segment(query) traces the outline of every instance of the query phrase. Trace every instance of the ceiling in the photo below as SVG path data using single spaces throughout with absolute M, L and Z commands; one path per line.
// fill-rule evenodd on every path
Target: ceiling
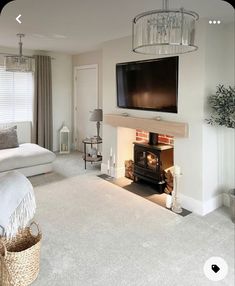
M 15 35 L 20 32 L 26 34 L 26 38 L 24 38 L 24 48 L 38 50 L 44 50 L 62 52 L 73 54 L 95 49 L 99 47 L 101 43 L 109 40 L 126 36 L 131 34 L 131 20 L 139 13 L 150 10 L 162 8 L 162 0 L 17 0 L 7 4 L 0 15 L 0 46 L 9 47 L 16 47 L 18 40 Z M 213 18 L 225 22 L 234 21 L 234 11 L 231 5 L 221 0 L 170 0 L 170 8 L 178 8 L 183 7 L 188 10 L 192 10 L 198 13 L 201 18 Z M 15 18 L 20 14 L 22 15 L 20 19 L 23 24 L 18 24 Z

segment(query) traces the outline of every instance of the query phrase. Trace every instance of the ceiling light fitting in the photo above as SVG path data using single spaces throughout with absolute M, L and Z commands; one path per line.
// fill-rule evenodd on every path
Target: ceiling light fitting
M 163 0 L 163 6 L 162 10 L 156 10 L 142 13 L 136 16 L 133 20 L 133 30 L 132 39 L 133 51 L 137 53 L 157 55 L 182 54 L 197 50 L 198 47 L 194 45 L 195 31 L 195 22 L 199 19 L 199 15 L 196 13 L 191 11 L 187 11 L 182 8 L 178 10 L 169 10 L 168 5 L 168 0 Z
M 33 72 L 34 70 L 34 58 L 29 56 L 24 56 L 22 52 L 22 48 L 23 44 L 21 39 L 26 35 L 23 34 L 17 34 L 17 37 L 19 37 L 19 54 L 17 55 L 6 55 L 5 58 L 5 69 L 6 71 L 15 72 Z

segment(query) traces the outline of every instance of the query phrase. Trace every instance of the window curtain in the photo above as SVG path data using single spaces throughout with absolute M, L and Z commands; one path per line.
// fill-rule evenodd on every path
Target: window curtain
M 51 57 L 38 55 L 35 58 L 35 70 L 34 77 L 35 75 L 34 84 L 35 91 L 34 100 L 33 127 L 33 133 L 32 131 L 33 136 L 32 141 L 37 144 L 52 151 L 53 145 L 53 132 L 52 109 L 52 80 L 51 61 Z

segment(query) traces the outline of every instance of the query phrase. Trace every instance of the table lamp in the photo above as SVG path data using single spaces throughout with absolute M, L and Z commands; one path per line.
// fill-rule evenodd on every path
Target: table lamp
M 97 123 L 97 139 L 100 139 L 101 141 L 100 132 L 100 122 L 103 121 L 103 113 L 102 109 L 94 109 L 91 113 L 90 121 L 96 121 Z

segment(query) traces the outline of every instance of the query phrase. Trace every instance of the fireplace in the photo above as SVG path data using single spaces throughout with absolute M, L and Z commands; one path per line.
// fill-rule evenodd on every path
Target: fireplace
M 134 142 L 134 181 L 136 182 L 140 179 L 144 180 L 157 185 L 158 187 L 158 191 L 163 192 L 165 184 L 164 177 L 164 170 L 168 168 L 173 166 L 173 146 L 161 143 L 161 144 L 157 143 L 156 145 L 152 145 L 148 143 L 142 143 Z

